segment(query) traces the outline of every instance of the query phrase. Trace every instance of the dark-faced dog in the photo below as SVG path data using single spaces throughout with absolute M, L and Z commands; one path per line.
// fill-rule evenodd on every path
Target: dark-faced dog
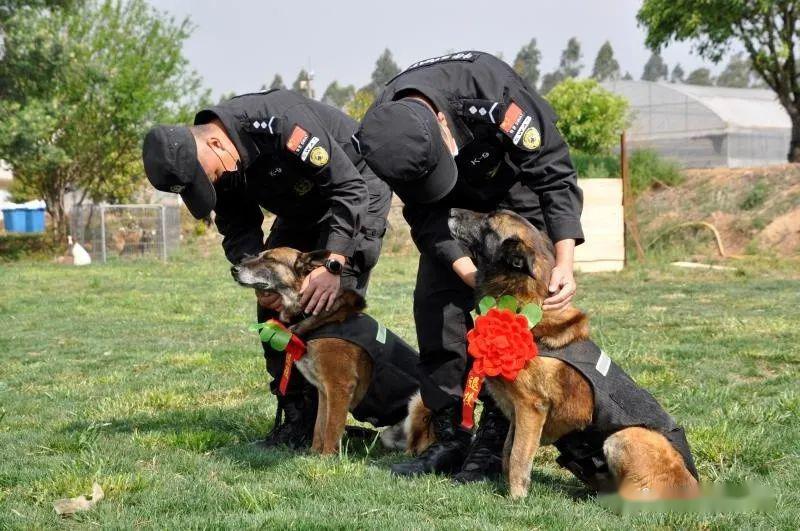
M 357 408 L 368 395 L 376 372 L 392 374 L 405 381 L 402 386 L 395 385 L 398 396 L 388 398 L 392 404 L 402 403 L 401 414 L 398 424 L 382 432 L 380 438 L 386 447 L 397 449 L 405 446 L 401 423 L 405 405 L 418 386 L 415 376 L 409 377 L 408 372 L 378 364 L 362 344 L 337 337 L 319 337 L 306 341 L 307 352 L 295 365 L 306 379 L 318 389 L 319 401 L 311 451 L 323 454 L 337 453 L 345 428 L 348 412 Z M 291 248 L 274 248 L 232 267 L 232 276 L 242 286 L 279 294 L 283 303 L 279 318 L 284 323 L 291 324 L 290 330 L 302 339 L 343 322 L 346 326 L 357 317 L 365 317 L 360 314 L 366 305 L 364 299 L 354 291 L 344 290 L 336 300 L 332 309 L 313 316 L 304 316 L 300 303 L 300 289 L 306 276 L 322 264 L 329 255 L 327 251 L 303 253 Z M 403 367 L 416 366 L 419 356 L 403 343 Z M 383 337 L 391 333 L 383 330 Z M 386 397 L 387 393 L 382 391 L 381 396 Z
M 627 498 L 649 499 L 694 496 L 698 491 L 696 472 L 683 431 L 646 391 L 638 387 L 590 340 L 587 315 L 571 306 L 559 311 L 547 311 L 533 330 L 540 354 L 531 360 L 512 382 L 499 377 L 487 378 L 488 389 L 512 423 L 504 449 L 504 469 L 509 482 L 511 497 L 526 497 L 529 487 L 533 457 L 540 444 L 555 444 L 561 453 L 558 461 L 591 487 L 603 491 L 614 489 Z M 478 266 L 476 297 L 512 295 L 522 304 L 533 302 L 540 305 L 549 296 L 548 286 L 554 262 L 552 243 L 521 216 L 505 210 L 483 215 L 453 208 L 449 222 L 451 233 L 472 251 Z M 414 428 L 425 433 L 424 422 Z M 423 413 L 417 410 L 413 418 L 423 418 Z M 421 409 L 421 403 L 416 402 L 411 405 Z

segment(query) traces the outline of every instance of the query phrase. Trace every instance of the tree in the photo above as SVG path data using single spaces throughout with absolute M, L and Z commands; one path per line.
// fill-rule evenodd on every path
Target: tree
M 633 77 L 629 71 L 626 71 L 625 75 L 621 78 L 624 80 L 628 81 L 632 81 L 633 79 Z
M 322 102 L 341 109 L 354 97 L 355 93 L 354 85 L 340 86 L 337 81 L 333 81 L 326 89 L 323 95 Z
M 541 53 L 538 48 L 536 39 L 532 38 L 530 42 L 522 47 L 517 54 L 513 64 L 514 69 L 521 78 L 527 82 L 530 87 L 535 89 L 537 87 L 540 75 L 539 67 L 541 59 Z
M 364 89 L 368 90 L 376 95 L 382 90 L 386 83 L 399 73 L 400 69 L 394 60 L 391 51 L 387 48 L 382 53 L 376 61 L 374 70 L 371 75 L 371 82 Z
M 575 36 L 569 39 L 566 49 L 562 53 L 560 61 L 560 70 L 564 76 L 565 80 L 567 78 L 578 77 L 583 67 L 583 65 L 580 61 L 582 57 L 581 47 L 579 42 Z
M 690 73 L 687 77 L 685 83 L 690 85 L 694 85 L 709 86 L 714 84 L 712 79 L 710 70 L 707 68 L 697 68 Z
M 606 41 L 599 50 L 595 60 L 591 77 L 599 81 L 614 80 L 619 79 L 621 74 L 619 64 L 614 57 L 613 49 L 609 41 Z
M 542 85 L 539 91 L 543 94 L 549 93 L 556 85 L 569 78 L 577 77 L 584 66 L 579 62 L 582 56 L 580 44 L 577 38 L 573 37 L 568 40 L 567 46 L 562 52 L 559 64 L 559 68 L 554 72 L 545 75 L 542 79 Z
M 566 79 L 558 85 L 548 94 L 547 99 L 559 117 L 558 126 L 570 147 L 591 154 L 601 154 L 609 152 L 619 142 L 619 135 L 628 123 L 628 103 L 626 99 L 602 88 L 596 80 L 590 79 L 579 80 L 575 79 Z
M 752 71 L 750 61 L 745 58 L 743 53 L 739 52 L 733 56 L 726 67 L 717 78 L 716 83 L 718 86 L 739 88 L 746 88 L 750 86 L 750 82 Z
M 274 89 L 281 89 L 285 90 L 287 88 L 286 87 L 283 80 L 281 75 L 276 73 L 273 79 L 268 88 L 271 90 Z
M 364 87 L 356 92 L 354 96 L 345 106 L 345 112 L 355 120 L 360 122 L 363 118 L 366 112 L 375 100 L 376 96 L 368 87 Z
M 777 95 L 780 102 L 788 113 L 792 123 L 792 131 L 788 157 L 790 162 L 800 162 L 800 60 L 797 42 L 800 31 L 800 2 L 796 0 L 705 0 L 701 2 L 690 0 L 645 0 L 636 18 L 647 30 L 646 44 L 655 51 L 673 41 L 691 41 L 700 56 L 717 63 L 736 42 L 743 47 L 752 63 L 753 68 Z
M 557 71 L 543 75 L 542 82 L 539 92 L 543 95 L 546 95 L 557 85 L 564 80 L 563 73 L 558 70 Z
M 668 67 L 664 62 L 660 54 L 653 52 L 644 67 L 643 73 L 641 77 L 642 80 L 654 82 L 666 79 L 668 72 Z
M 207 102 L 207 93 L 200 93 L 200 78 L 191 69 L 181 50 L 191 30 L 188 20 L 178 23 L 148 5 L 145 0 L 92 0 L 85 2 L 64 3 L 62 8 L 27 6 L 16 10 L 2 22 L 5 39 L 6 55 L 0 63 L 0 157 L 11 164 L 15 177 L 12 192 L 17 199 L 43 198 L 58 239 L 66 240 L 65 194 L 70 190 L 78 191 L 78 204 L 85 200 L 114 202 L 127 201 L 142 181 L 141 142 L 147 128 L 156 122 L 188 122 L 201 99 Z
M 311 74 L 302 68 L 292 86 L 292 90 L 305 96 L 313 99 L 315 95 L 311 82 L 313 78 L 312 74 Z
M 685 72 L 678 62 L 673 69 L 670 78 L 670 83 L 684 83 Z

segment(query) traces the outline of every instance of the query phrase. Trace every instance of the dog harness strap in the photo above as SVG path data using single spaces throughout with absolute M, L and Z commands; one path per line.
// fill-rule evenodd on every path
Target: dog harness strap
M 475 403 L 480 393 L 483 383 L 484 377 L 476 372 L 474 366 L 469 372 L 462 399 L 462 417 L 461 426 L 466 429 L 471 430 L 474 426 L 474 413 Z

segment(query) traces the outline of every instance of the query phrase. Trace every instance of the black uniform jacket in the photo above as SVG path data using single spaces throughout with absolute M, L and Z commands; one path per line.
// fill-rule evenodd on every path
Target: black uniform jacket
M 579 244 L 584 240 L 580 222 L 582 197 L 566 144 L 555 125 L 557 118 L 550 106 L 523 81 L 506 63 L 487 53 L 470 51 L 451 54 L 414 63 L 388 83 L 374 105 L 399 99 L 411 91 L 420 92 L 432 101 L 437 110 L 445 114 L 459 149 L 457 157 L 458 180 L 454 190 L 436 205 L 409 205 L 403 210 L 416 244 L 422 252 L 431 254 L 448 263 L 469 254 L 450 234 L 446 221 L 450 206 L 486 212 L 496 209 L 501 202 L 515 205 L 512 209 L 522 214 L 541 205 L 545 228 L 554 242 L 572 238 Z
M 352 412 L 357 420 L 370 423 L 377 427 L 396 424 L 407 416 L 409 399 L 419 390 L 417 367 L 420 355 L 402 339 L 367 314 L 356 314 L 339 323 L 330 323 L 313 330 L 304 336 L 305 341 L 321 338 L 339 338 L 354 343 L 364 349 L 370 356 L 373 362 L 372 378 L 365 396 Z
M 195 118 L 195 124 L 207 123 L 218 117 L 239 152 L 247 184 L 221 181 L 217 187 L 216 223 L 223 236 L 223 247 L 229 260 L 235 264 L 245 256 L 258 254 L 264 247 L 261 207 L 275 214 L 281 230 L 303 231 L 323 226 L 327 233 L 326 249 L 350 258 L 356 248 L 360 232 L 366 230 L 382 235 L 391 198 L 389 187 L 374 175 L 352 145 L 351 138 L 358 124 L 337 109 L 287 90 L 276 90 L 238 96 L 199 112 Z
M 560 349 L 549 349 L 539 344 L 539 355 L 556 358 L 567 363 L 580 372 L 589 382 L 593 392 L 594 406 L 592 424 L 583 430 L 566 435 L 554 443 L 561 453 L 557 461 L 590 486 L 601 492 L 613 490 L 615 484 L 603 451 L 603 444 L 610 435 L 625 428 L 639 426 L 657 431 L 663 435 L 683 458 L 688 469 L 694 477 L 698 477 L 689 445 L 683 430 L 661 406 L 649 392 L 639 386 L 592 341 L 588 340 L 570 344 Z

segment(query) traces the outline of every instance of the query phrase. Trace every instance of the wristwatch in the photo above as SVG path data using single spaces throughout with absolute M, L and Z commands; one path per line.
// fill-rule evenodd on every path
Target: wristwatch
M 338 261 L 334 259 L 327 259 L 324 263 L 324 267 L 332 274 L 337 275 L 341 275 L 343 268 L 342 264 Z

